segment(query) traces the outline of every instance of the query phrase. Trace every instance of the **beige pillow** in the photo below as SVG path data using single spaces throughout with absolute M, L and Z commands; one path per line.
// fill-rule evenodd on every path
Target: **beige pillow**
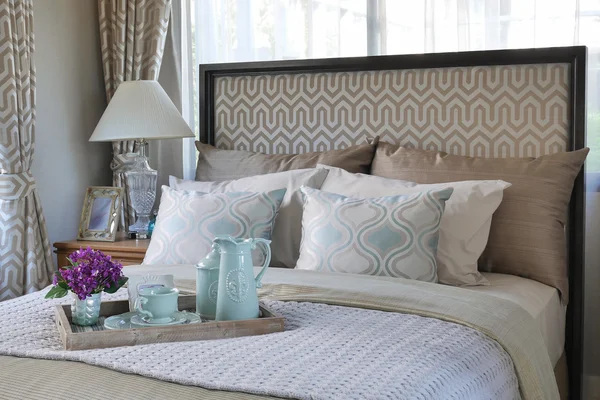
M 169 181 L 170 187 L 175 189 L 211 193 L 244 192 L 266 192 L 283 188 L 287 188 L 274 223 L 271 246 L 272 254 L 271 266 L 294 268 L 298 259 L 302 232 L 301 225 L 302 221 L 303 203 L 302 196 L 299 189 L 303 186 L 319 189 L 328 173 L 327 169 L 301 169 L 238 179 L 230 181 L 210 182 L 187 181 L 170 176 Z
M 457 286 L 486 285 L 490 283 L 479 273 L 477 262 L 486 246 L 491 225 L 492 215 L 502 201 L 503 192 L 510 184 L 500 180 L 466 181 L 435 184 L 417 184 L 412 182 L 361 174 L 353 174 L 337 168 L 322 165 L 318 165 L 319 168 L 328 168 L 329 172 L 321 187 L 322 191 L 358 198 L 371 198 L 404 195 L 452 187 L 454 191 L 450 199 L 446 201 L 439 232 L 439 241 L 436 254 L 437 273 L 439 282 Z
M 568 297 L 568 282 L 566 241 L 564 227 L 567 219 L 568 205 L 575 179 L 579 172 L 589 151 L 587 148 L 571 152 L 564 152 L 533 158 L 492 158 L 456 156 L 445 153 L 412 149 L 380 142 L 373 161 L 372 170 L 373 175 L 422 183 L 436 183 L 467 180 L 505 180 L 513 185 L 504 191 L 504 197 L 493 218 L 488 242 L 485 250 L 479 261 L 479 270 L 516 275 L 536 280 L 559 289 L 566 304 Z
M 368 173 L 372 162 L 376 144 L 361 144 L 338 150 L 287 155 L 281 154 L 268 154 L 237 150 L 222 150 L 197 141 L 196 144 L 199 154 L 195 180 L 200 181 L 223 181 L 264 174 L 299 169 L 313 168 L 320 163 L 342 168 L 351 172 Z

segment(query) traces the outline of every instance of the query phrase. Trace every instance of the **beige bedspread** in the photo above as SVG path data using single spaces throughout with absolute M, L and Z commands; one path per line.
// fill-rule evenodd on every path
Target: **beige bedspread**
M 459 323 L 476 329 L 498 341 L 513 359 L 523 399 L 558 399 L 558 392 L 552 366 L 540 333 L 531 316 L 523 309 L 514 303 L 483 294 L 447 286 L 390 278 L 370 277 L 342 274 L 329 274 L 307 271 L 272 269 L 266 275 L 260 297 L 269 299 L 320 302 L 331 304 L 417 314 Z M 258 399 L 262 397 L 240 393 L 218 392 L 160 381 L 135 375 L 129 375 L 102 368 L 74 362 L 38 360 L 0 356 L 0 391 L 3 399 L 58 399 L 83 396 L 90 399 L 105 399 L 108 393 L 91 387 L 108 388 L 111 398 L 146 399 L 157 398 L 198 399 Z M 193 266 L 170 269 L 181 280 L 177 281 L 179 287 L 193 289 Z M 155 267 L 134 270 L 138 273 L 159 271 L 170 267 Z

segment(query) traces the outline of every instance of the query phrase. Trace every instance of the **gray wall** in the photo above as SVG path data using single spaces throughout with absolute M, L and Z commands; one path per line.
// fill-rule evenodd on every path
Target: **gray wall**
M 89 143 L 88 140 L 106 105 L 98 29 L 97 0 L 34 0 L 35 62 L 37 73 L 37 104 L 36 147 L 32 169 L 35 177 L 48 227 L 50 242 L 75 239 L 86 186 L 111 184 L 110 157 L 110 143 Z

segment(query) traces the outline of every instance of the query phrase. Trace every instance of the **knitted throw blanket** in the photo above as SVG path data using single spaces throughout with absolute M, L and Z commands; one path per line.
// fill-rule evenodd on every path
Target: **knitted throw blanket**
M 518 378 L 511 357 L 499 343 L 481 332 L 463 325 L 423 316 L 361 308 L 325 304 L 318 302 L 277 301 L 268 298 L 317 297 L 313 292 L 321 289 L 283 285 L 267 285 L 263 293 L 264 303 L 275 312 L 286 317 L 286 332 L 259 336 L 207 341 L 171 343 L 84 351 L 64 351 L 53 322 L 53 306 L 62 300 L 43 300 L 46 290 L 0 303 L 0 354 L 35 358 L 72 360 L 163 380 L 212 389 L 300 399 L 370 399 L 393 398 L 520 399 Z M 329 303 L 343 302 L 341 297 L 336 301 L 331 291 L 323 297 Z M 524 398 L 538 398 L 535 391 L 522 393 Z M 123 298 L 126 294 L 122 291 L 105 299 Z M 356 302 L 356 296 L 349 296 L 350 302 Z

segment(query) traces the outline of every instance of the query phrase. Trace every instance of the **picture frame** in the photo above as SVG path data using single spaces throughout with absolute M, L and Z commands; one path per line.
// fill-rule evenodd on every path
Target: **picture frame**
M 119 218 L 121 210 L 121 205 L 124 192 L 123 188 L 115 187 L 90 186 L 86 190 L 78 232 L 77 240 L 100 241 L 111 242 L 115 241 Z

